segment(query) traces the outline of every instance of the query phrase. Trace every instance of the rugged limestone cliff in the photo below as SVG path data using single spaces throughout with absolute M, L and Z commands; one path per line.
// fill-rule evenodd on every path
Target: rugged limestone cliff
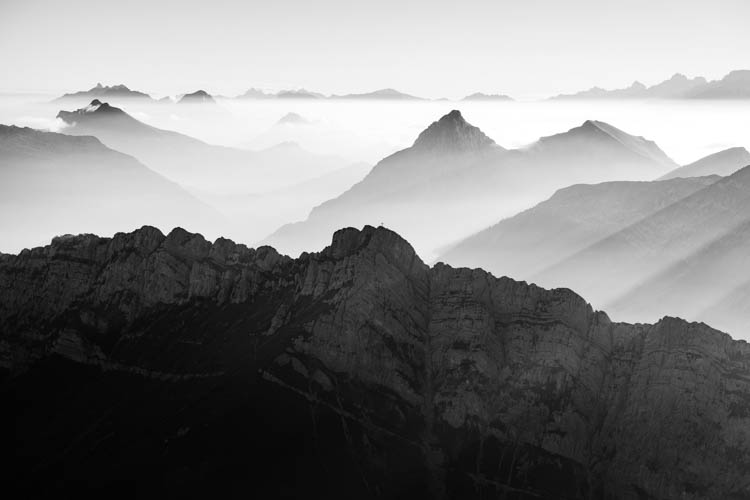
M 290 259 L 265 246 L 256 250 L 221 239 L 213 243 L 177 228 L 167 236 L 148 227 L 108 239 L 89 235 L 56 238 L 51 245 L 0 258 L 0 353 L 5 375 L 0 395 L 14 420 L 17 464 L 5 474 L 42 490 L 123 487 L 185 493 L 216 482 L 246 494 L 276 496 L 486 498 L 750 498 L 750 347 L 706 326 L 666 317 L 655 325 L 616 324 L 568 289 L 547 290 L 477 270 L 425 266 L 408 243 L 386 228 L 343 229 L 323 252 Z

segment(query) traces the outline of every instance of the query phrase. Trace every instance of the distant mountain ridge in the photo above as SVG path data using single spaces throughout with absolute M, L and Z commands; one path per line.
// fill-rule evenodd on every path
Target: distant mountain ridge
M 363 99 L 386 100 L 424 100 L 426 99 L 401 92 L 391 88 L 385 88 L 387 89 L 382 89 L 371 92 L 356 94 L 336 95 L 331 95 L 330 98 L 335 99 Z
M 502 94 L 488 94 L 477 92 L 472 94 L 468 95 L 461 100 L 464 101 L 513 101 L 512 97 Z
M 710 81 L 700 76 L 690 78 L 678 72 L 665 81 L 649 86 L 637 81 L 625 88 L 608 90 L 600 87 L 596 87 L 571 94 L 560 94 L 547 99 L 558 100 L 639 99 L 750 99 L 750 70 L 734 70 L 718 80 Z M 304 89 L 284 89 L 274 92 L 253 87 L 238 95 L 233 99 L 333 99 L 366 100 L 423 101 L 429 100 L 446 101 L 453 99 L 429 99 L 402 92 L 392 88 L 385 88 L 369 92 L 328 95 Z M 99 98 L 106 99 L 129 98 L 138 98 L 156 102 L 152 97 L 145 93 L 128 89 L 125 85 L 104 86 L 100 83 L 88 90 L 65 94 L 54 101 Z M 513 97 L 503 94 L 489 94 L 481 92 L 476 92 L 456 100 L 470 102 L 513 101 Z M 157 102 L 170 101 L 167 97 Z M 213 98 L 222 96 L 209 96 Z
M 691 79 L 682 74 L 677 73 L 667 80 L 655 85 L 648 87 L 637 81 L 627 88 L 608 90 L 598 87 L 572 94 L 563 94 L 549 98 L 554 100 L 577 99 L 587 100 L 594 99 L 652 99 L 656 98 L 667 99 L 746 99 L 750 98 L 750 70 L 734 70 L 719 80 L 708 81 L 703 77 L 696 77 Z
M 104 86 L 98 82 L 97 85 L 88 90 L 65 94 L 55 100 L 55 102 L 82 99 L 88 100 L 93 98 L 108 99 L 140 99 L 150 101 L 154 101 L 150 95 L 140 91 L 132 90 L 122 84 L 108 86 Z
M 692 163 L 678 168 L 661 177 L 659 180 L 668 179 L 678 177 L 695 177 L 713 175 L 728 176 L 745 167 L 750 165 L 750 153 L 744 147 L 733 147 L 710 155 L 700 159 Z

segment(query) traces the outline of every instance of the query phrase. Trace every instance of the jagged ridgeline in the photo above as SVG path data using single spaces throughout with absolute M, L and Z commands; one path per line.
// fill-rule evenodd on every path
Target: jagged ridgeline
M 547 290 L 478 270 L 425 265 L 406 241 L 388 229 L 369 227 L 337 231 L 327 249 L 291 259 L 266 246 L 254 250 L 222 238 L 212 243 L 178 228 L 166 236 L 150 227 L 105 238 L 89 235 L 56 238 L 49 246 L 0 257 L 0 350 L 4 372 L 2 390 L 5 442 L 15 441 L 14 459 L 2 471 L 7 485 L 22 486 L 29 496 L 67 493 L 193 495 L 220 491 L 258 498 L 573 498 L 650 499 L 749 498 L 750 489 L 750 346 L 704 325 L 666 317 L 654 325 L 614 323 L 568 289 Z

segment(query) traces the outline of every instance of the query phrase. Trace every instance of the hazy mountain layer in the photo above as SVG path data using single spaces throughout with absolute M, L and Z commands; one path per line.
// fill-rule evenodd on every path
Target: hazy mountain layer
M 729 176 L 742 168 L 750 165 L 750 153 L 744 148 L 740 147 L 736 147 L 721 151 L 700 159 L 695 162 L 676 169 L 661 177 L 660 179 L 667 179 L 679 177 L 695 177 L 711 175 Z
M 306 221 L 284 226 L 265 241 L 294 256 L 305 249 L 322 248 L 329 233 L 341 226 L 383 223 L 405 235 L 426 255 L 433 255 L 437 249 L 490 225 L 500 217 L 513 214 L 551 195 L 555 190 L 574 183 L 624 179 L 650 179 L 676 166 L 654 143 L 625 133 L 602 122 L 589 121 L 565 133 L 543 138 L 527 149 L 508 151 L 497 145 L 477 128 L 467 123 L 458 111 L 454 110 L 424 130 L 411 147 L 396 153 L 379 162 L 365 179 L 340 196 L 315 208 Z
M 118 102 L 127 102 L 132 99 L 148 101 L 153 101 L 151 96 L 143 92 L 132 90 L 122 84 L 108 86 L 104 86 L 98 82 L 96 86 L 90 89 L 66 94 L 56 99 L 56 101 L 65 101 L 77 103 L 88 102 L 93 99 L 112 100 Z
M 347 162 L 341 159 L 304 152 L 298 148 L 273 148 L 263 151 L 255 152 L 211 145 L 185 135 L 153 127 L 139 121 L 120 109 L 94 100 L 89 106 L 72 112 L 62 111 L 57 116 L 72 126 L 63 129 L 64 133 L 74 135 L 94 135 L 110 147 L 134 156 L 150 167 L 184 186 L 217 193 L 258 193 L 297 183 L 305 179 L 311 179 L 333 170 L 347 166 Z
M 139 227 L 148 221 L 164 229 L 182 225 L 198 230 L 217 232 L 222 230 L 223 218 L 215 211 L 189 194 L 179 186 L 154 172 L 130 156 L 109 149 L 94 137 L 77 137 L 0 124 L 0 232 L 2 236 L 2 251 L 17 251 L 25 247 L 36 246 L 57 234 L 91 232 L 110 234 Z
M 493 272 L 531 281 L 547 286 L 567 286 L 587 296 L 598 306 L 605 307 L 615 318 L 631 321 L 651 321 L 668 313 L 711 324 L 741 338 L 750 338 L 748 308 L 732 299 L 732 293 L 750 280 L 750 267 L 746 258 L 750 253 L 750 168 L 745 168 L 728 177 L 681 178 L 645 183 L 613 183 L 590 186 L 575 186 L 561 191 L 545 203 L 505 221 L 461 243 L 440 258 L 447 262 L 459 265 L 482 266 Z
M 464 101 L 512 101 L 513 99 L 507 95 L 501 94 L 488 94 L 477 92 L 467 96 L 462 99 Z
M 668 80 L 652 86 L 648 87 L 637 81 L 627 88 L 611 90 L 606 90 L 598 87 L 572 94 L 565 94 L 556 96 L 551 99 L 649 99 L 653 98 L 674 99 L 745 99 L 750 98 L 750 70 L 737 70 L 731 72 L 720 80 L 708 81 L 702 77 L 688 78 L 684 75 L 677 73 Z
M 0 258 L 0 351 L 6 372 L 0 395 L 12 424 L 0 427 L 15 444 L 14 459 L 3 471 L 6 485 L 23 486 L 28 495 L 78 493 L 85 489 L 131 494 L 146 489 L 152 494 L 192 495 L 221 490 L 258 497 L 395 498 L 653 498 L 666 499 L 749 498 L 747 471 L 750 467 L 750 347 L 708 327 L 668 317 L 651 326 L 614 323 L 569 290 L 546 290 L 476 270 L 424 265 L 408 243 L 386 229 L 341 230 L 326 250 L 290 260 L 267 247 L 253 250 L 220 238 L 214 244 L 177 228 L 166 237 L 149 227 L 109 239 L 87 236 L 57 239 L 50 246 Z
M 534 207 L 502 221 L 458 243 L 441 255 L 438 259 L 453 265 L 483 268 L 497 275 L 504 275 L 523 280 L 531 280 L 546 268 L 655 213 L 717 181 L 719 176 L 701 178 L 679 179 L 661 182 L 638 182 L 622 181 L 588 185 L 576 185 L 559 190 L 550 198 Z

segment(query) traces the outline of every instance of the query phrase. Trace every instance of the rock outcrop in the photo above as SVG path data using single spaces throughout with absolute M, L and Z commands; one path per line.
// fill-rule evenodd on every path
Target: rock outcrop
M 547 290 L 475 269 L 425 265 L 407 242 L 386 228 L 342 229 L 324 251 L 290 259 L 265 246 L 255 250 L 221 239 L 213 243 L 177 228 L 166 236 L 150 227 L 108 239 L 89 235 L 56 238 L 51 245 L 0 258 L 0 358 L 7 372 L 1 395 L 15 417 L 18 466 L 9 472 L 17 482 L 54 476 L 53 488 L 71 488 L 72 478 L 85 477 L 87 485 L 127 484 L 127 474 L 145 474 L 136 479 L 170 491 L 195 492 L 195 486 L 216 480 L 245 493 L 324 494 L 331 497 L 532 498 L 750 498 L 750 346 L 704 325 L 666 317 L 654 325 L 614 323 L 569 289 Z M 57 417 L 37 435 L 48 411 Z M 144 472 L 153 464 L 160 474 Z

